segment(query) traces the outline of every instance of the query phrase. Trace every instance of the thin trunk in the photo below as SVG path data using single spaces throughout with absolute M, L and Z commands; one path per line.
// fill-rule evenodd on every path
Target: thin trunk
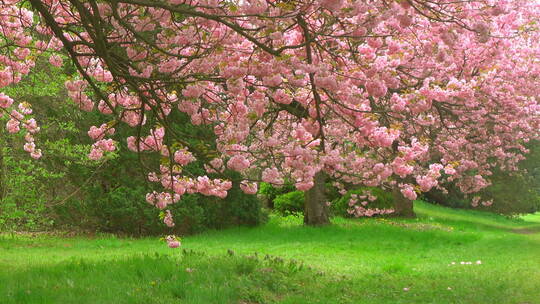
M 324 172 L 318 172 L 314 178 L 314 186 L 309 190 L 305 192 L 304 215 L 304 224 L 314 226 L 326 225 L 330 223 L 329 218 L 328 212 L 328 208 L 326 204 L 325 189 L 325 185 L 326 177 Z
M 394 215 L 401 217 L 412 218 L 416 217 L 416 216 L 413 209 L 413 201 L 408 199 L 404 196 L 403 195 L 398 187 L 394 187 L 392 191 L 394 202 L 395 210 Z

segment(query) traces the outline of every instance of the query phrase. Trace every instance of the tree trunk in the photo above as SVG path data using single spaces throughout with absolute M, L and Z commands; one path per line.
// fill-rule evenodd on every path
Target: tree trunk
M 394 202 L 395 210 L 394 215 L 397 216 L 401 217 L 412 218 L 416 217 L 416 216 L 413 209 L 413 201 L 408 199 L 404 196 L 403 195 L 400 190 L 399 187 L 395 186 L 392 191 Z
M 314 177 L 314 185 L 312 188 L 305 192 L 304 213 L 304 224 L 314 226 L 326 225 L 330 223 L 329 218 L 328 211 L 328 207 L 326 204 L 325 187 L 325 183 L 326 177 L 324 172 L 318 172 Z

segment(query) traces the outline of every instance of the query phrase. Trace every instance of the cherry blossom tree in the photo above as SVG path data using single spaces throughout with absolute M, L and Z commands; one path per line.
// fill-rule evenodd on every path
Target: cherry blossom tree
M 62 51 L 75 65 L 81 77 L 65 83 L 71 98 L 85 111 L 98 110 L 112 118 L 88 131 L 95 143 L 89 157 L 96 160 L 116 149 L 115 140 L 126 140 L 131 150 L 141 153 L 160 153 L 164 159 L 157 169 L 149 168 L 148 179 L 160 185 L 164 191 L 147 194 L 148 202 L 162 209 L 178 201 L 185 192 L 225 197 L 232 184 L 223 173 L 225 169 L 241 172 L 244 179 L 238 182 L 245 193 L 255 194 L 259 180 L 278 186 L 291 180 L 299 190 L 306 191 L 305 223 L 315 225 L 329 223 L 323 185 L 330 180 L 345 190 L 350 184 L 386 188 L 394 193 L 397 215 L 413 216 L 412 201 L 420 194 L 449 182 L 455 183 L 464 193 L 473 193 L 488 185 L 492 168 L 514 169 L 527 151 L 523 144 L 539 136 L 540 57 L 539 30 L 540 6 L 535 2 L 523 0 L 481 0 L 459 1 L 437 0 L 362 1 L 322 0 L 277 1 L 271 0 L 220 1 L 216 0 L 116 0 L 110 1 L 38 0 L 2 1 L 0 27 L 6 31 L 2 56 L 5 74 L 0 74 L 2 85 L 13 83 L 31 68 L 33 53 Z M 175 131 L 174 112 L 188 115 L 192 124 L 206 126 L 214 131 L 215 140 L 204 145 L 189 144 L 192 135 Z M 206 162 L 207 175 L 197 176 L 184 169 L 193 160 Z M 133 137 L 114 139 L 114 129 L 124 125 L 133 127 Z M 50 56 L 51 64 L 62 65 L 62 57 L 56 54 Z M 167 212 L 166 222 L 173 224 L 171 212 Z

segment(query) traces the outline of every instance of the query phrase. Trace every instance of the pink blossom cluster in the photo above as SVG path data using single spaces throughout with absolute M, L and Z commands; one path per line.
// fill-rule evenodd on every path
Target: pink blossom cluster
M 172 215 L 173 214 L 169 211 L 171 210 L 167 210 L 166 209 L 164 218 L 163 220 L 165 224 L 169 227 L 174 227 L 175 225 Z
M 180 199 L 180 195 L 176 194 L 172 195 L 170 193 L 162 192 L 159 193 L 154 191 L 155 192 L 149 193 L 146 196 L 146 201 L 150 204 L 155 205 L 157 208 L 162 209 L 166 208 L 169 205 L 179 201 Z
M 111 127 L 110 128 L 107 124 L 103 124 L 99 127 L 93 126 L 91 126 L 88 132 L 88 136 L 94 140 L 99 140 L 103 139 L 106 135 L 112 135 L 115 133 L 115 129 Z
M 34 16 L 31 10 L 17 6 L 17 1 L 5 1 L 0 6 L 0 26 L 4 40 L 0 45 L 0 88 L 19 83 L 24 75 L 28 74 L 35 64 L 34 59 L 31 55 L 32 51 L 30 49 L 34 44 L 38 45 L 45 42 L 38 40 L 34 41 L 31 33 L 27 31 L 27 28 L 33 25 L 33 20 Z M 37 159 L 41 157 L 42 153 L 40 149 L 36 149 L 33 135 L 39 131 L 36 120 L 27 116 L 33 113 L 29 104 L 25 102 L 18 103 L 18 109 L 13 109 L 14 100 L 2 92 L 0 92 L 0 117 L 6 114 L 8 120 L 6 124 L 6 128 L 9 133 L 17 133 L 23 129 L 26 130 L 25 139 L 24 150 L 29 153 L 32 158 Z M 39 55 L 43 49 L 39 48 L 33 51 L 35 55 Z
M 6 112 L 9 119 L 6 124 L 6 128 L 9 133 L 17 133 L 23 129 L 27 131 L 24 137 L 25 143 L 23 147 L 24 151 L 28 152 L 32 158 L 39 159 L 42 155 L 41 149 L 37 149 L 35 142 L 34 135 L 41 130 L 34 118 L 27 118 L 33 112 L 29 104 L 25 102 L 18 104 L 17 109 L 12 109 L 10 112 L 9 109 L 13 104 L 14 101 L 8 96 L 3 93 L 0 93 L 0 110 Z M 0 116 L 1 118 L 1 111 Z
M 235 155 L 229 159 L 227 163 L 227 167 L 233 170 L 241 172 L 249 168 L 250 166 L 250 161 L 243 155 Z
M 68 96 L 84 111 L 92 111 L 94 106 L 93 102 L 87 95 L 84 91 L 87 87 L 87 83 L 83 80 L 69 80 L 65 82 L 65 86 L 68 92 Z
M 177 248 L 181 246 L 181 244 L 180 239 L 175 236 L 171 235 L 170 235 L 166 237 L 165 240 L 166 241 L 169 248 Z
M 247 194 L 252 194 L 252 195 L 256 194 L 258 190 L 258 186 L 257 183 L 245 181 L 243 181 L 240 183 L 240 187 L 243 192 Z
M 481 204 L 482 206 L 487 207 L 491 206 L 493 203 L 493 199 L 487 200 L 480 202 L 481 198 L 480 196 L 474 196 L 471 202 L 471 206 L 473 207 L 477 207 Z
M 362 195 L 355 194 L 351 194 L 349 199 L 347 213 L 356 217 L 372 217 L 378 215 L 386 215 L 394 213 L 395 210 L 390 208 L 381 208 L 383 209 L 375 208 L 369 208 L 368 206 L 369 202 L 374 202 L 378 199 L 368 190 L 364 190 Z M 360 204 L 358 200 L 362 200 Z
M 365 208 L 361 206 L 354 206 L 354 207 L 350 209 L 349 208 L 347 212 L 352 215 L 356 217 L 372 217 L 378 215 L 385 215 L 394 213 L 396 211 L 393 209 L 389 209 L 369 208 Z
M 162 151 L 163 145 L 163 139 L 165 135 L 165 129 L 161 127 L 160 128 L 152 129 L 149 135 L 143 138 L 138 138 L 134 136 L 127 137 L 127 144 L 128 148 L 132 151 L 138 152 L 143 151 Z
M 184 149 L 177 150 L 174 154 L 174 161 L 179 164 L 183 166 L 184 166 L 196 160 L 192 153 L 188 151 L 184 147 Z
M 413 186 L 409 184 L 401 184 L 399 185 L 401 193 L 404 197 L 410 200 L 414 200 L 417 198 L 417 194 Z
M 114 140 L 112 139 L 101 139 L 97 141 L 92 145 L 91 150 L 88 156 L 90 160 L 97 160 L 101 159 L 104 155 L 105 152 L 112 152 L 116 150 L 116 146 Z

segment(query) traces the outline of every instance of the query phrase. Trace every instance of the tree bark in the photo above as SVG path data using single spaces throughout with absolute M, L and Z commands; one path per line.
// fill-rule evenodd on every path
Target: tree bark
M 318 172 L 314 177 L 314 185 L 312 188 L 305 192 L 304 213 L 304 225 L 317 226 L 326 225 L 330 223 L 329 219 L 328 210 L 328 206 L 326 205 L 325 186 L 326 176 L 324 172 Z
M 395 210 L 394 215 L 400 217 L 412 218 L 416 217 L 416 215 L 413 209 L 413 201 L 408 199 L 404 196 L 403 195 L 400 190 L 399 187 L 395 186 L 392 191 L 394 202 Z

